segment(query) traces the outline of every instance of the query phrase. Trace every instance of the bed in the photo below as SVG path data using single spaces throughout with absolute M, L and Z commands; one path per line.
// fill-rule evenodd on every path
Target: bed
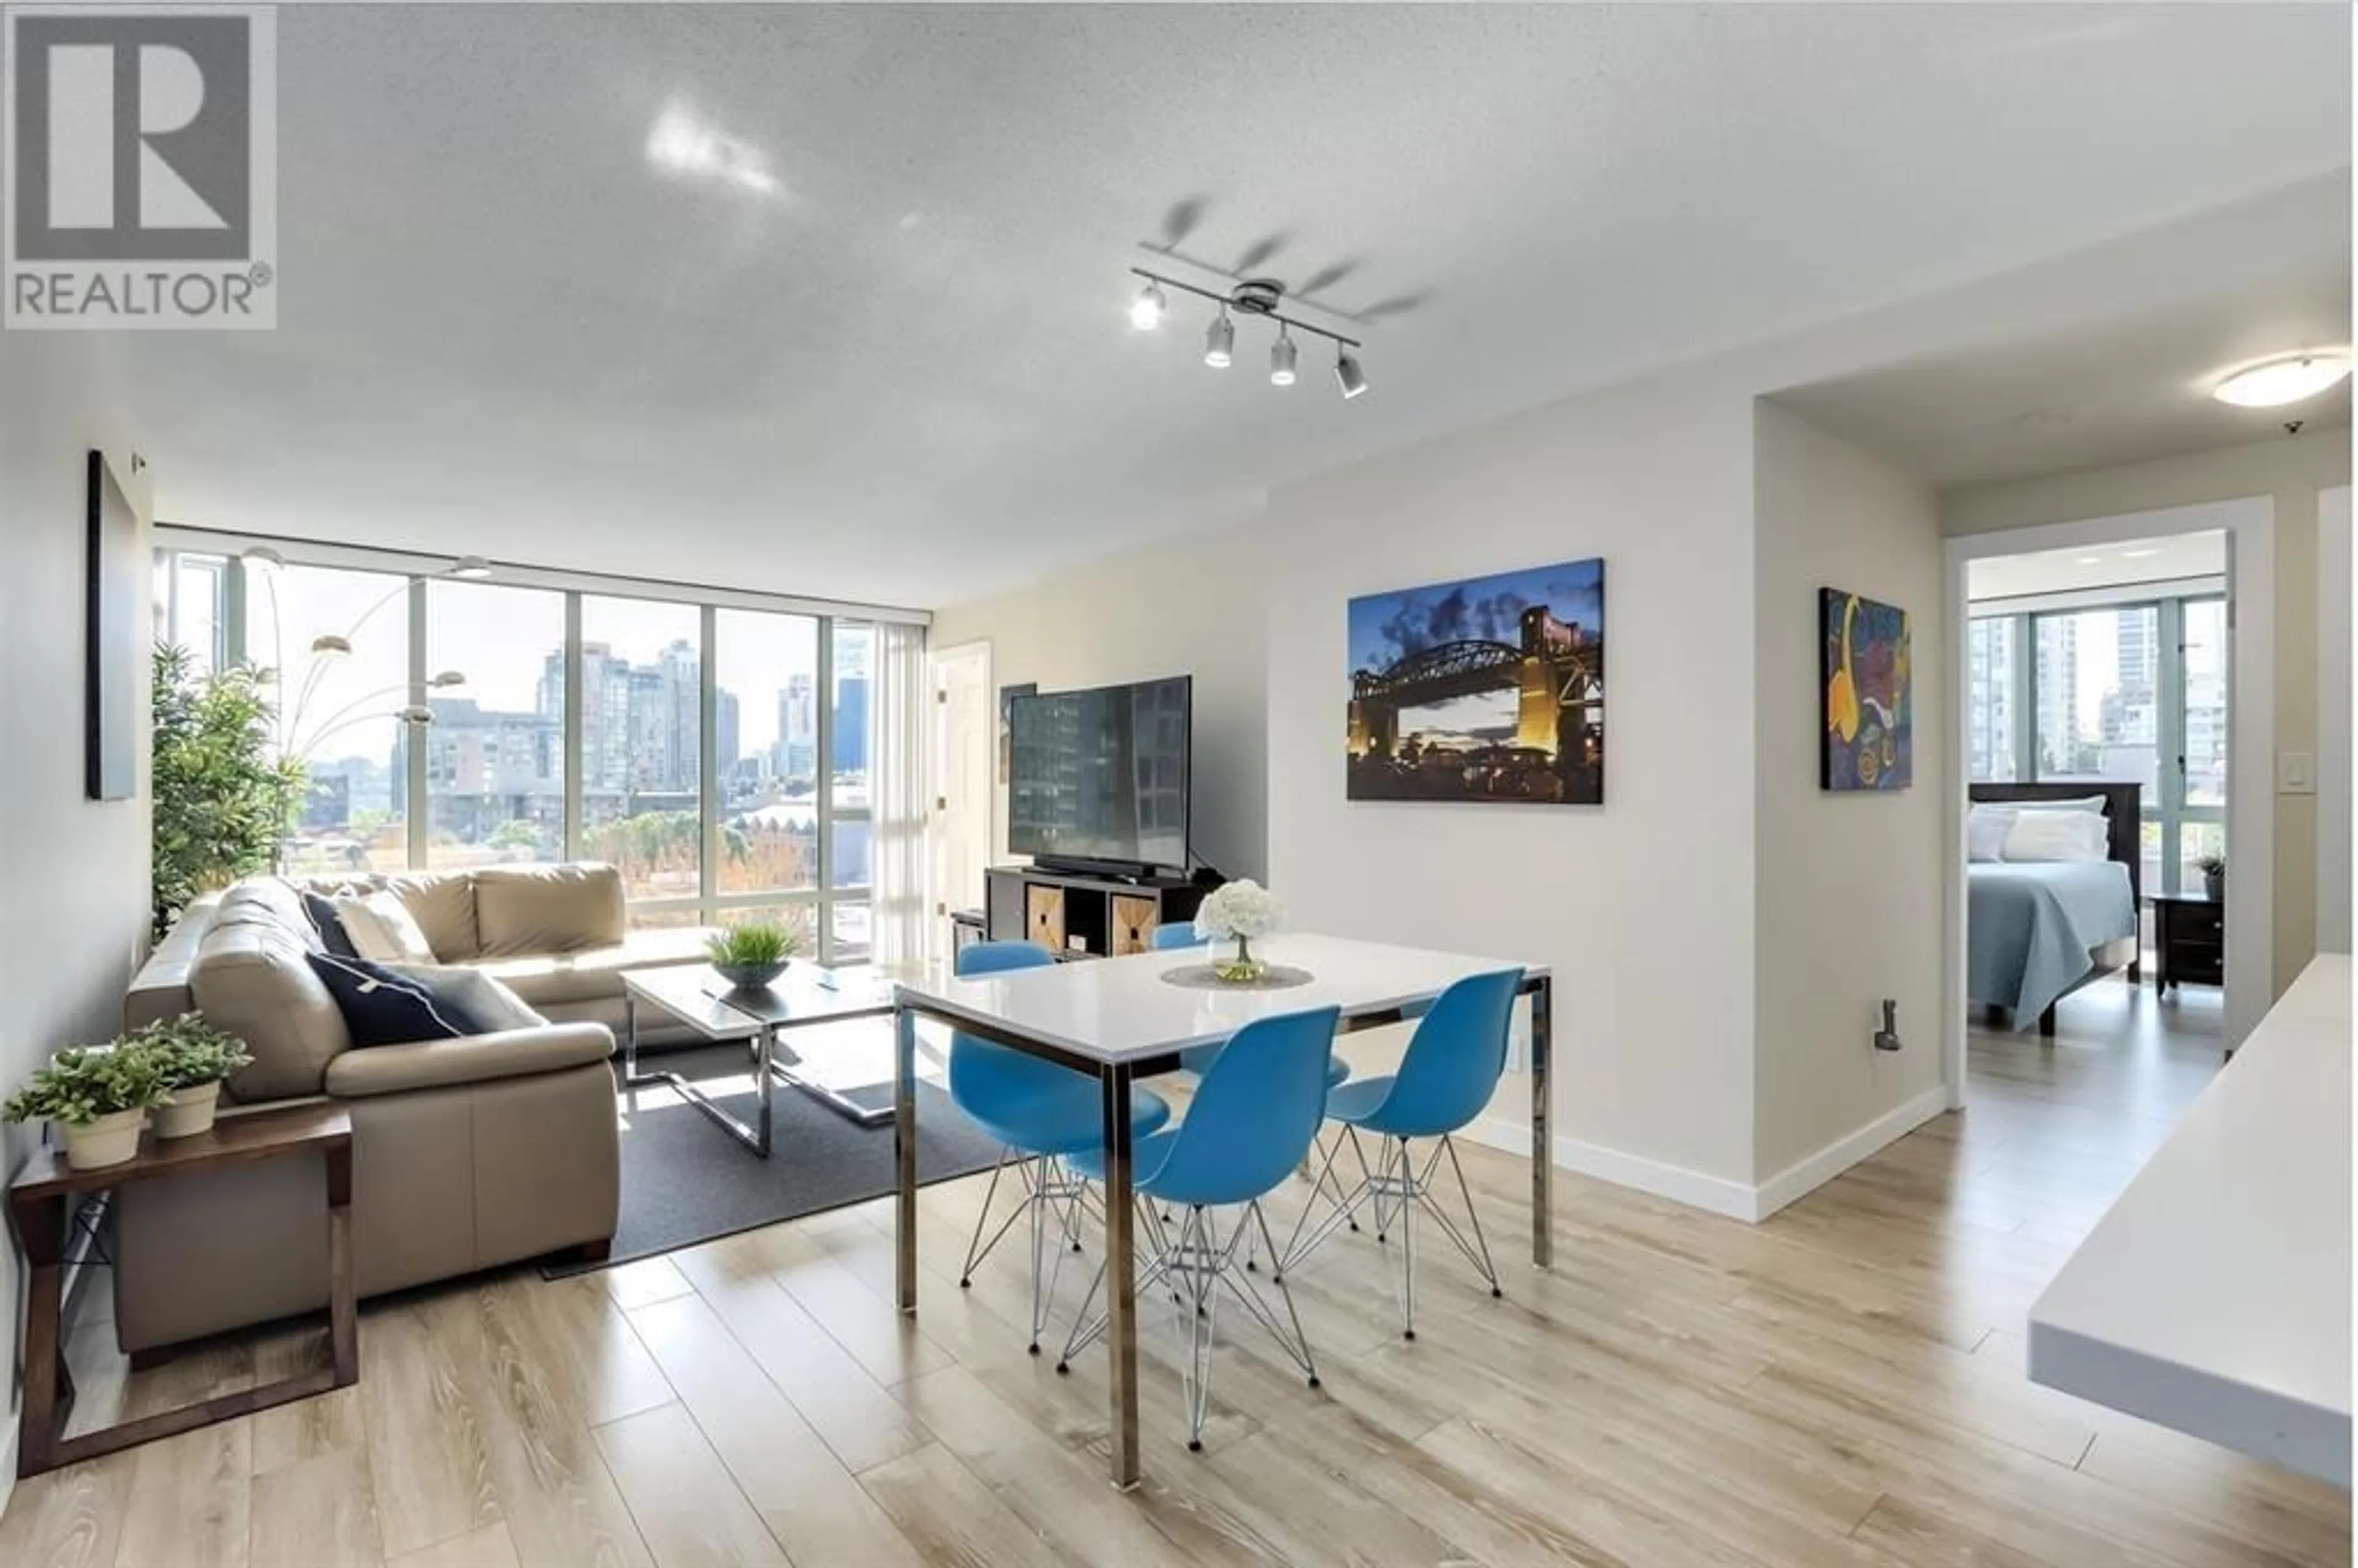
M 2042 1037 L 2056 1033 L 2055 1004 L 2088 982 L 2124 968 L 2132 985 L 2139 979 L 2140 845 L 2141 785 L 2134 784 L 2049 783 L 2015 784 L 1976 784 L 1968 786 L 1972 804 L 2050 805 L 2103 797 L 2107 859 L 2093 861 L 1969 861 L 1966 993 L 1970 1000 L 2007 1018 L 2017 1031 L 2028 1030 L 2035 1019 Z

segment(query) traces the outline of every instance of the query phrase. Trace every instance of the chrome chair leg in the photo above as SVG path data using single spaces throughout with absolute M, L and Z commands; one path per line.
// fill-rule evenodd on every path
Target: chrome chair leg
M 972 1273 L 1022 1214 L 1022 1208 L 1011 1213 L 986 1243 L 981 1238 L 1001 1175 L 1013 1151 L 1003 1144 L 999 1152 L 961 1270 L 959 1283 L 962 1289 L 970 1288 Z

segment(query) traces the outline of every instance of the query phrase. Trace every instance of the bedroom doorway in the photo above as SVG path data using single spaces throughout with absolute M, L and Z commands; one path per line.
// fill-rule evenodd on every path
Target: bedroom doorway
M 2253 499 L 1950 538 L 1947 547 L 1958 765 L 1952 784 L 1958 832 L 1950 860 L 1952 951 L 1944 1065 L 1952 1106 L 1964 1104 L 1970 1041 L 1996 1055 L 2055 1037 L 2083 1045 L 2186 1039 L 2234 1046 L 2266 1006 L 2271 959 L 2272 661 L 2266 634 L 2236 640 L 2235 626 L 2272 624 L 2273 503 Z M 2211 876 L 2232 846 L 2251 874 L 2225 877 L 2214 902 Z

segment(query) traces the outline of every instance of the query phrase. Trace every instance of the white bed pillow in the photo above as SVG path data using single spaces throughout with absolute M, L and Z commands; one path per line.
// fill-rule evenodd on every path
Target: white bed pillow
M 438 961 L 417 922 L 395 892 L 380 891 L 356 896 L 338 896 L 334 901 L 336 911 L 358 957 L 368 961 L 390 964 L 432 965 Z
M 2101 861 L 2108 858 L 2108 822 L 2102 815 L 2073 809 L 2017 809 L 2005 834 L 2002 853 L 2007 862 Z
M 1966 839 L 1968 860 L 1972 862 L 1989 863 L 2005 860 L 2004 848 L 2006 836 L 2017 814 L 2014 806 L 2002 805 L 1985 804 L 1973 806 L 1969 813 Z

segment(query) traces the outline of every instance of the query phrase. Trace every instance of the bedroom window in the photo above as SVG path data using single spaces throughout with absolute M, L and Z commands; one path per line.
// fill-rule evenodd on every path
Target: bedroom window
M 1967 765 L 1973 782 L 2134 782 L 2142 785 L 2143 885 L 2170 894 L 2200 881 L 2195 864 L 2202 855 L 2223 852 L 2227 744 L 2226 616 L 2224 597 L 2204 592 L 2091 605 L 2085 599 L 2056 608 L 1980 606 L 1968 629 Z

